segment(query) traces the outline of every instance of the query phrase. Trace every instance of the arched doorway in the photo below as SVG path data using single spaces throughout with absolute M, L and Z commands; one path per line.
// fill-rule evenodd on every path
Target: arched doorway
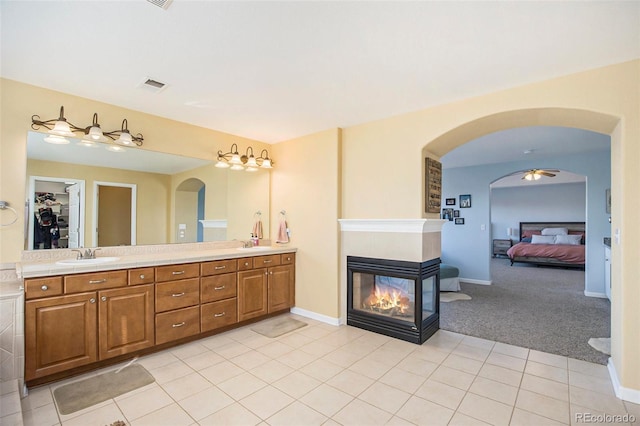
M 201 220 L 204 220 L 205 192 L 205 184 L 200 180 L 195 178 L 191 178 L 184 181 L 177 186 L 175 193 L 175 225 L 176 223 L 175 238 L 175 242 L 203 242 L 203 226 Z

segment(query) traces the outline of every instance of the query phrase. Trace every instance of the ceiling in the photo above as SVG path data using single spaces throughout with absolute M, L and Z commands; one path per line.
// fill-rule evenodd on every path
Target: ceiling
M 0 71 L 3 77 L 270 143 L 274 143 L 331 128 L 349 126 L 640 57 L 640 2 L 628 1 L 480 2 L 430 1 L 420 2 L 256 1 L 198 1 L 174 0 L 166 11 L 144 0 L 108 1 L 1 1 L 0 5 L 1 43 Z M 158 93 L 138 87 L 148 77 L 168 84 Z

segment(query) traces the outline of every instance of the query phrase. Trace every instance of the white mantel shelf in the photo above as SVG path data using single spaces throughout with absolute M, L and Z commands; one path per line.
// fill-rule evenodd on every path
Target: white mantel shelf
M 446 220 L 440 219 L 338 219 L 342 232 L 377 232 L 400 233 L 422 233 L 441 232 L 443 226 Z

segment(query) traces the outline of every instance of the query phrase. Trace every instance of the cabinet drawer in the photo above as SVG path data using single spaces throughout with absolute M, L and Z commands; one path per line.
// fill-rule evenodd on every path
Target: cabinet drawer
M 237 259 L 237 270 L 240 271 L 250 270 L 253 269 L 253 259 L 249 258 L 239 258 L 241 259 Z
M 200 332 L 200 308 L 197 306 L 192 307 L 164 313 L 156 314 L 155 320 L 156 344 L 160 344 L 197 334 Z
M 216 301 L 232 297 L 236 297 L 237 291 L 237 284 L 236 282 L 237 276 L 235 272 L 230 274 L 225 274 L 201 278 L 201 303 Z
M 156 268 L 156 282 L 162 282 L 185 279 L 199 277 L 200 271 L 200 266 L 197 262 L 192 264 L 186 264 L 165 266 Z
M 295 262 L 295 254 L 293 253 L 285 253 L 280 255 L 281 257 L 281 264 L 285 265 L 286 264 L 294 264 Z
M 276 266 L 281 264 L 281 255 L 269 255 L 267 256 L 258 256 L 253 258 L 253 267 L 258 268 Z
M 128 271 L 129 285 L 133 285 L 148 284 L 155 282 L 155 272 L 154 268 L 150 267 L 151 268 L 143 268 L 133 269 Z
M 26 300 L 44 297 L 61 295 L 63 292 L 63 281 L 62 277 L 48 277 L 44 278 L 32 279 L 25 280 L 25 296 Z
M 199 277 L 193 279 L 183 280 L 156 284 L 155 307 L 156 312 L 161 312 L 196 305 L 200 303 L 200 294 Z
M 201 332 L 205 332 L 228 325 L 235 324 L 237 321 L 237 299 L 235 298 L 225 300 L 201 305 Z
M 207 262 L 201 264 L 201 276 L 205 276 L 223 274 L 237 271 L 237 262 L 235 258 L 231 260 L 227 260 Z
M 100 289 L 126 286 L 128 282 L 127 271 L 123 270 L 118 271 L 100 272 L 86 274 L 72 275 L 64 277 L 64 290 L 66 294 L 79 292 L 100 290 Z

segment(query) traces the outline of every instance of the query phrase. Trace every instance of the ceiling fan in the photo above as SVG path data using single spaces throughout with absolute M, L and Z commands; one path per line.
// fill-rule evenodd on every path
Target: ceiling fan
M 542 176 L 551 177 L 555 177 L 559 170 L 551 169 L 530 169 L 530 170 L 514 172 L 508 176 L 522 174 L 522 179 L 530 181 L 539 180 Z

